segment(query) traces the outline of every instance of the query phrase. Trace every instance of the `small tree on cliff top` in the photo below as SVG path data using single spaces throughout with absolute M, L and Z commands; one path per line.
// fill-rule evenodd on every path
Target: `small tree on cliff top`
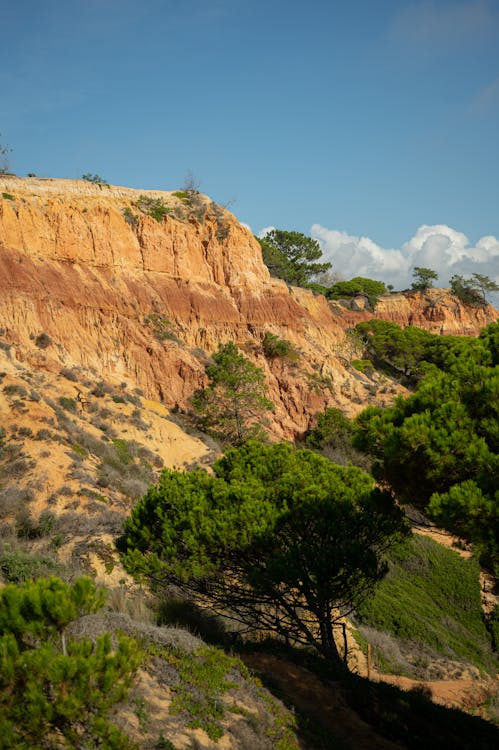
M 240 444 L 252 437 L 262 436 L 262 418 L 264 411 L 273 409 L 273 405 L 266 396 L 267 390 L 264 373 L 239 351 L 233 341 L 221 345 L 213 357 L 213 363 L 205 369 L 210 381 L 207 387 L 196 391 L 192 399 L 193 406 L 198 415 L 201 426 L 222 439 L 225 443 Z
M 405 531 L 402 514 L 388 494 L 376 488 L 373 479 L 356 467 L 340 467 L 309 450 L 296 450 L 286 444 L 265 445 L 251 441 L 238 448 L 229 449 L 224 457 L 214 464 L 212 476 L 201 470 L 189 473 L 164 471 L 158 486 L 151 488 L 131 513 L 118 544 L 126 568 L 135 576 L 152 580 L 157 585 L 175 584 L 199 604 L 242 623 L 249 632 L 267 631 L 294 642 L 311 645 L 328 659 L 340 660 L 332 629 L 341 616 L 359 605 L 387 570 L 381 554 Z
M 417 266 L 413 270 L 413 276 L 415 279 L 411 286 L 413 290 L 420 291 L 424 291 L 433 287 L 433 281 L 438 279 L 438 274 L 431 269 Z
M 314 277 L 329 270 L 332 264 L 328 262 L 320 263 L 316 262 L 322 257 L 322 251 L 317 241 L 301 233 L 274 229 L 261 239 L 257 238 L 261 246 L 263 260 L 272 275 L 282 279 L 290 284 L 300 286 L 307 286 Z

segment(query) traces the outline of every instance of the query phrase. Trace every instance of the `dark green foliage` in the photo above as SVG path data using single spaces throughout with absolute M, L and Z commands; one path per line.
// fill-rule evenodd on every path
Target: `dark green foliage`
M 23 583 L 27 581 L 55 574 L 59 571 L 59 567 L 53 558 L 40 554 L 30 553 L 15 549 L 11 550 L 6 547 L 0 552 L 0 574 L 3 581 L 15 584 Z
M 466 279 L 461 275 L 455 275 L 450 279 L 451 289 L 453 294 L 466 304 L 476 307 L 483 307 L 487 305 L 487 294 L 491 292 L 499 292 L 499 285 L 488 277 L 474 272 L 471 279 Z
M 72 398 L 64 397 L 59 397 L 58 401 L 62 408 L 68 411 L 75 412 L 76 412 L 76 400 Z
M 326 443 L 330 445 L 340 445 L 350 441 L 350 437 L 352 432 L 352 423 L 338 408 L 327 408 L 323 413 L 318 415 L 316 428 L 310 431 L 306 439 L 307 445 L 312 448 L 322 448 Z
M 489 631 L 491 638 L 493 648 L 495 652 L 499 655 L 499 605 L 496 604 L 494 608 L 490 614 L 487 621 L 487 627 Z
M 262 423 L 262 416 L 265 411 L 272 409 L 273 405 L 266 396 L 267 390 L 264 373 L 239 351 L 233 341 L 221 346 L 213 356 L 213 363 L 206 367 L 206 373 L 209 379 L 209 386 L 196 392 L 191 400 L 199 419 L 200 426 L 229 444 L 239 444 L 252 437 L 263 436 Z
M 413 270 L 413 276 L 415 279 L 411 286 L 413 290 L 420 291 L 422 292 L 433 287 L 433 281 L 438 279 L 438 274 L 434 271 L 428 268 L 415 266 Z
M 11 194 L 6 192 L 4 192 L 3 191 L 2 196 L 5 200 L 13 201 L 14 200 L 14 196 Z
M 394 373 L 403 373 L 409 385 L 415 383 L 434 366 L 446 372 L 463 355 L 482 361 L 484 354 L 484 346 L 475 339 L 465 337 L 447 336 L 443 337 L 412 326 L 402 329 L 397 324 L 383 320 L 373 319 L 356 325 L 355 334 L 359 336 L 375 366 L 381 369 L 385 368 Z
M 262 346 L 265 357 L 269 359 L 277 358 L 281 357 L 296 360 L 299 356 L 291 342 L 285 339 L 281 339 L 276 335 L 269 332 L 266 332 L 262 341 Z
M 387 289 L 386 285 L 382 282 L 363 277 L 355 277 L 348 281 L 340 281 L 335 283 L 327 290 L 326 295 L 329 299 L 335 299 L 350 298 L 360 294 L 365 295 L 368 299 L 371 306 L 374 306 L 379 296 L 386 293 Z
M 316 262 L 322 257 L 322 251 L 318 242 L 298 232 L 291 232 L 275 229 L 270 232 L 262 239 L 257 238 L 261 246 L 263 260 L 272 275 L 282 279 L 288 283 L 298 286 L 307 286 L 313 277 L 331 268 L 331 262 L 320 263 Z
M 375 319 L 357 324 L 355 328 L 356 333 L 360 336 L 372 361 L 379 367 L 387 366 L 407 376 L 416 377 L 418 365 L 422 362 L 425 357 L 428 343 L 433 339 L 433 335 L 421 329 L 411 326 L 403 329 L 394 323 L 382 320 Z
M 372 597 L 364 601 L 358 612 L 361 622 L 380 630 L 387 631 L 399 639 L 412 643 L 415 649 L 421 644 L 449 658 L 469 661 L 479 668 L 496 672 L 498 664 L 492 655 L 481 609 L 480 569 L 476 559 L 464 559 L 456 552 L 447 549 L 428 538 L 417 535 L 412 540 L 391 551 L 389 573 L 380 584 Z
M 102 605 L 102 596 L 89 579 L 78 579 L 72 586 L 54 578 L 20 586 L 8 585 L 0 591 L 0 734 L 5 750 L 34 750 L 85 747 L 100 747 L 109 750 L 124 750 L 131 746 L 126 737 L 106 719 L 109 707 L 125 697 L 132 676 L 140 661 L 140 653 L 133 639 L 119 636 L 113 650 L 109 634 L 99 637 L 95 644 L 86 639 L 66 642 L 63 631 L 73 619 L 97 609 Z
M 35 343 L 38 348 L 44 349 L 48 347 L 52 342 L 52 341 L 49 335 L 44 332 L 43 332 L 38 335 L 37 335 L 35 339 Z
M 97 174 L 87 173 L 82 175 L 82 180 L 101 186 L 104 185 L 109 185 L 107 184 L 109 183 Z
M 433 367 L 420 382 L 415 393 L 405 400 L 400 397 L 390 409 L 367 408 L 356 420 L 354 443 L 358 449 L 371 453 L 375 460 L 373 470 L 377 478 L 389 483 L 402 500 L 427 507 L 433 518 L 445 527 L 473 542 L 487 564 L 499 570 L 499 369 L 495 363 L 499 323 L 488 327 L 481 338 L 469 347 L 451 347 L 442 360 L 443 371 Z
M 175 744 L 169 740 L 165 738 L 162 733 L 158 739 L 158 740 L 154 746 L 155 750 L 176 750 Z
M 178 586 L 217 613 L 229 614 L 252 630 L 264 629 L 287 639 L 309 644 L 329 658 L 338 658 L 333 636 L 333 626 L 338 616 L 336 607 L 347 613 L 368 595 L 386 571 L 380 555 L 405 528 L 401 514 L 389 495 L 376 489 L 370 477 L 354 467 L 342 468 L 308 450 L 297 451 L 285 444 L 269 446 L 250 441 L 238 449 L 231 449 L 214 466 L 214 476 L 200 470 L 188 474 L 164 471 L 160 480 L 134 508 L 118 544 L 126 568 L 135 575 Z

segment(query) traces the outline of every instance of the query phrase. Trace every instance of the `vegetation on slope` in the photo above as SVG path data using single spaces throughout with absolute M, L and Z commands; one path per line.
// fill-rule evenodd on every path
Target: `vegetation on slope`
M 445 677 L 445 662 L 463 662 L 494 673 L 498 668 L 498 663 L 492 652 L 490 638 L 485 626 L 481 605 L 481 595 L 479 577 L 480 568 L 476 559 L 464 559 L 458 553 L 444 547 L 427 537 L 416 535 L 413 539 L 392 550 L 389 556 L 389 571 L 372 596 L 362 604 L 357 613 L 360 623 L 392 635 L 396 640 L 396 649 L 390 640 L 376 637 L 376 633 L 363 631 L 368 639 L 377 645 L 379 667 L 395 673 L 418 677 L 438 676 Z M 442 656 L 442 674 L 438 675 L 435 663 Z
M 329 659 L 340 660 L 332 629 L 341 615 L 350 612 L 366 598 L 387 571 L 381 554 L 406 532 L 402 516 L 389 494 L 376 489 L 370 477 L 355 467 L 339 467 L 308 450 L 297 451 L 285 444 L 267 446 L 251 441 L 236 449 L 230 449 L 213 467 L 214 476 L 200 470 L 191 473 L 163 472 L 161 479 L 132 510 L 119 543 L 126 569 L 137 577 L 150 579 L 154 584 L 172 584 L 213 611 L 235 618 L 252 632 L 262 630 L 276 634 L 287 641 L 308 644 Z
M 407 399 L 399 398 L 392 407 L 383 411 L 372 407 L 365 410 L 356 420 L 354 443 L 357 448 L 371 454 L 374 459 L 373 472 L 376 477 L 390 485 L 403 501 L 417 504 L 426 509 L 440 525 L 472 542 L 486 564 L 499 574 L 499 429 L 499 323 L 487 327 L 474 346 L 463 348 L 462 344 L 451 349 L 441 362 L 442 370 L 434 365 L 421 380 L 415 392 Z
M 3 749 L 36 750 L 46 748 L 86 746 L 93 747 L 99 746 L 105 750 L 125 750 L 132 747 L 127 738 L 107 717 L 110 708 L 126 696 L 132 677 L 140 662 L 140 651 L 133 640 L 119 635 L 116 646 L 112 648 L 110 635 L 106 634 L 93 643 L 87 639 L 80 640 L 66 639 L 65 630 L 71 621 L 102 606 L 104 598 L 89 579 L 79 579 L 71 586 L 55 578 L 19 586 L 9 585 L 0 591 L 0 734 Z

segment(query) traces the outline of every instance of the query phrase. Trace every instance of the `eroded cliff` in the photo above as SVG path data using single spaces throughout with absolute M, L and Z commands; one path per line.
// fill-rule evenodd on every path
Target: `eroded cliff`
M 385 381 L 371 379 L 351 368 L 345 330 L 371 314 L 328 305 L 324 298 L 269 277 L 257 241 L 234 217 L 204 196 L 129 189 L 96 185 L 80 181 L 5 177 L 0 180 L 0 296 L 0 324 L 14 359 L 56 372 L 63 366 L 80 365 L 115 381 L 127 380 L 141 387 L 149 397 L 161 399 L 167 406 L 188 406 L 189 396 L 205 381 L 204 368 L 207 358 L 223 342 L 233 340 L 265 371 L 275 408 L 271 426 L 274 437 L 294 437 L 307 429 L 314 414 L 332 404 L 353 415 L 366 401 L 382 403 L 393 398 L 394 386 Z M 423 298 L 394 296 L 380 300 L 376 313 L 400 323 L 411 322 L 442 332 L 475 333 L 492 318 L 488 311 L 478 320 L 455 323 L 461 313 L 449 315 L 443 327 L 439 317 L 442 304 L 421 308 Z M 260 342 L 267 331 L 291 341 L 300 357 L 265 359 Z M 159 221 L 150 214 L 158 204 L 162 209 Z M 45 348 L 39 347 L 41 333 L 47 336 Z

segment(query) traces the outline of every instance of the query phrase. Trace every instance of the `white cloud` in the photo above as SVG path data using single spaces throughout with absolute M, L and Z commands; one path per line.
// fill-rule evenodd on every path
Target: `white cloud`
M 499 240 L 493 236 L 485 236 L 478 240 L 475 245 L 471 245 L 466 235 L 446 225 L 421 225 L 412 237 L 399 248 L 383 248 L 368 237 L 357 237 L 341 231 L 329 229 L 315 223 L 311 228 L 311 236 L 320 242 L 325 259 L 333 262 L 333 269 L 346 279 L 356 276 L 364 276 L 380 280 L 399 289 L 408 288 L 412 281 L 412 270 L 416 265 L 431 268 L 439 274 L 438 285 L 447 286 L 450 278 L 455 274 L 461 274 L 468 277 L 475 272 L 489 276 L 499 284 Z
M 262 228 L 259 232 L 257 236 L 260 238 L 264 238 L 268 233 L 276 229 L 276 227 L 272 226 L 269 226 Z

